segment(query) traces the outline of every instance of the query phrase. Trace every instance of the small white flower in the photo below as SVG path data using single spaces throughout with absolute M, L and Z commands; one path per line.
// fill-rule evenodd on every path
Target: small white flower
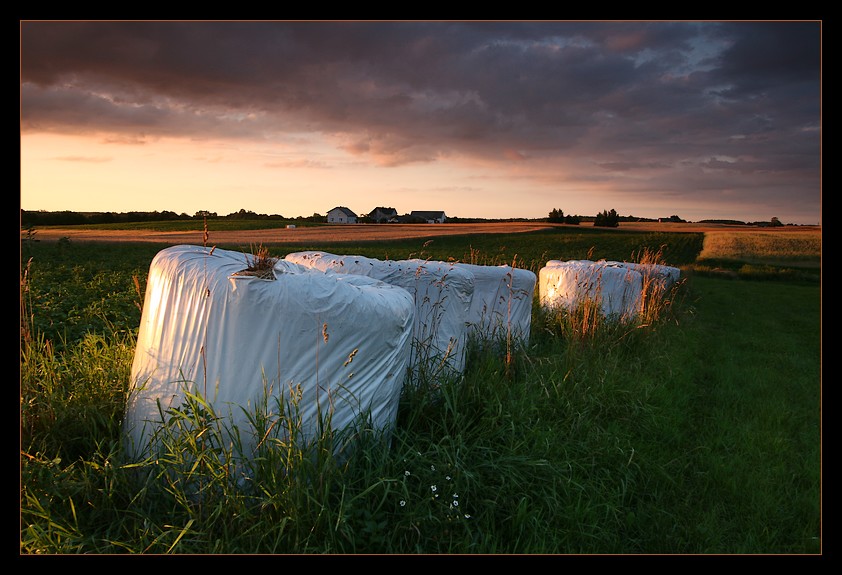
M 411 474 L 409 470 L 405 470 L 404 475 L 406 476 L 410 476 Z
M 454 493 L 453 496 L 454 499 L 456 499 L 460 496 L 456 493 Z
M 431 485 L 431 490 L 432 492 L 436 492 L 437 490 L 437 486 L 435 485 Z
M 401 500 L 400 502 L 400 506 L 403 507 L 406 505 L 406 501 L 405 500 Z
M 430 467 L 431 471 L 435 471 L 436 470 L 434 465 L 431 465 Z
M 454 507 L 457 507 L 459 503 L 458 500 L 454 500 L 452 503 L 453 508 Z
M 469 519 L 471 518 L 471 515 L 470 514 L 466 514 L 465 513 L 464 518 Z
M 448 474 L 446 477 L 446 480 L 450 481 L 451 479 L 451 478 Z

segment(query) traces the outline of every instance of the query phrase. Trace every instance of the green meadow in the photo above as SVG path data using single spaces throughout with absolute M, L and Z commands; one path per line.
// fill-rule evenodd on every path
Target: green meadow
M 327 431 L 305 450 L 289 442 L 265 451 L 247 487 L 231 479 L 229 452 L 206 453 L 213 412 L 205 397 L 194 396 L 164 432 L 163 451 L 141 462 L 127 461 L 121 454 L 121 428 L 150 261 L 163 245 L 37 241 L 37 229 L 21 240 L 20 441 L 20 554 L 482 554 L 596 555 L 601 554 L 816 555 L 822 553 L 821 246 L 810 243 L 810 253 L 775 254 L 773 244 L 741 244 L 739 254 L 703 256 L 705 233 L 653 233 L 566 227 L 530 233 L 453 236 L 381 242 L 267 246 L 271 257 L 309 249 L 395 260 L 413 258 L 521 267 L 537 273 L 549 259 L 638 260 L 651 257 L 682 270 L 682 279 L 640 321 L 615 323 L 593 316 L 586 305 L 573 311 L 547 311 L 534 302 L 529 345 L 506 350 L 493 346 L 470 346 L 464 377 L 404 387 L 395 429 L 387 440 L 362 434 L 351 453 L 336 458 L 333 447 L 344 438 Z M 217 246 L 247 253 L 256 246 Z

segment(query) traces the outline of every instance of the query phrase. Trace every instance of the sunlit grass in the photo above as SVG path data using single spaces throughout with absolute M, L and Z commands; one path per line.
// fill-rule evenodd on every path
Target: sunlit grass
M 810 554 L 821 553 L 821 287 L 777 282 L 740 282 L 692 274 L 634 324 L 605 322 L 596 315 L 542 317 L 536 301 L 529 344 L 505 355 L 494 346 L 470 347 L 464 377 L 406 387 L 388 448 L 375 435 L 359 434 L 352 449 L 337 457 L 335 446 L 348 438 L 325 432 L 306 448 L 295 444 L 296 420 L 293 415 L 276 424 L 258 408 L 249 421 L 267 438 L 245 479 L 236 464 L 237 446 L 221 440 L 212 408 L 195 394 L 161 432 L 162 455 L 129 464 L 122 456 L 121 424 L 140 313 L 136 305 L 155 247 L 75 244 L 30 245 L 21 264 L 21 553 L 332 554 L 582 554 L 686 553 Z M 543 259 L 597 257 L 691 265 L 701 249 L 701 235 L 557 233 L 346 246 L 351 254 L 367 249 L 372 257 L 417 255 L 498 265 L 539 266 Z
M 820 230 L 812 230 L 801 231 L 711 231 L 705 232 L 703 247 L 698 260 L 736 260 L 748 263 L 760 263 L 793 266 L 803 265 L 814 266 L 821 262 L 822 235 Z
M 696 262 L 687 268 L 698 274 L 742 279 L 793 281 L 819 283 L 821 279 L 821 229 L 789 229 L 784 231 L 719 231 L 705 232 L 703 247 Z

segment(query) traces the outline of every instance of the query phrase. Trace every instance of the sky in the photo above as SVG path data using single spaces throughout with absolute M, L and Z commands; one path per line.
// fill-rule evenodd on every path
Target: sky
M 382 205 L 403 214 L 416 210 L 438 210 L 462 218 L 544 218 L 555 208 L 568 215 L 593 215 L 606 210 L 646 218 L 677 216 L 689 221 L 716 219 L 811 224 L 821 223 L 821 92 L 822 21 L 28 21 L 20 20 L 20 114 L 21 208 L 27 210 L 98 212 L 169 211 L 191 215 L 204 209 L 222 215 L 242 210 L 293 217 L 321 214 L 341 205 L 363 215 Z

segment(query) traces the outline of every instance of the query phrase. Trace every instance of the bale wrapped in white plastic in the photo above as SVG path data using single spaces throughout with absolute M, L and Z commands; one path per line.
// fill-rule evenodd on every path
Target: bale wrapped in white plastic
M 506 265 L 492 266 L 459 263 L 455 266 L 473 274 L 475 282 L 474 293 L 468 321 L 471 333 L 482 341 L 495 340 L 505 340 L 509 335 L 521 343 L 528 343 L 531 328 L 532 306 L 537 277 L 532 271 Z
M 408 372 L 414 304 L 406 290 L 363 276 L 329 276 L 283 260 L 271 261 L 266 280 L 243 271 L 256 262 L 242 253 L 180 244 L 160 251 L 151 263 L 136 350 L 131 372 L 131 392 L 124 424 L 129 454 L 140 458 L 155 446 L 154 436 L 174 409 L 184 406 L 186 392 L 206 398 L 227 430 L 237 429 L 247 458 L 257 441 L 247 415 L 263 403 L 277 417 L 294 414 L 301 427 L 295 438 L 306 443 L 316 438 L 320 425 L 328 420 L 333 430 L 347 429 L 361 417 L 369 417 L 372 427 L 389 433 L 395 424 L 401 390 Z
M 648 283 L 648 288 L 654 294 L 665 294 L 680 278 L 680 269 L 676 267 L 660 264 L 648 263 L 616 262 L 607 262 L 607 263 L 635 270 L 642 274 L 644 281 Z
M 598 302 L 603 315 L 608 318 L 625 321 L 635 318 L 641 310 L 642 301 L 643 277 L 640 272 L 614 262 L 582 260 L 572 260 L 568 261 L 550 260 L 539 272 L 539 301 L 542 306 L 550 308 L 560 306 L 570 310 L 586 301 Z
M 472 273 L 451 263 L 414 259 L 391 261 L 352 255 L 339 255 L 318 251 L 306 251 L 287 254 L 285 260 L 330 273 L 368 276 L 402 288 L 409 292 L 415 304 L 415 321 L 410 365 L 415 375 L 422 369 L 428 374 L 458 375 L 464 372 L 469 317 L 474 291 L 474 278 Z

